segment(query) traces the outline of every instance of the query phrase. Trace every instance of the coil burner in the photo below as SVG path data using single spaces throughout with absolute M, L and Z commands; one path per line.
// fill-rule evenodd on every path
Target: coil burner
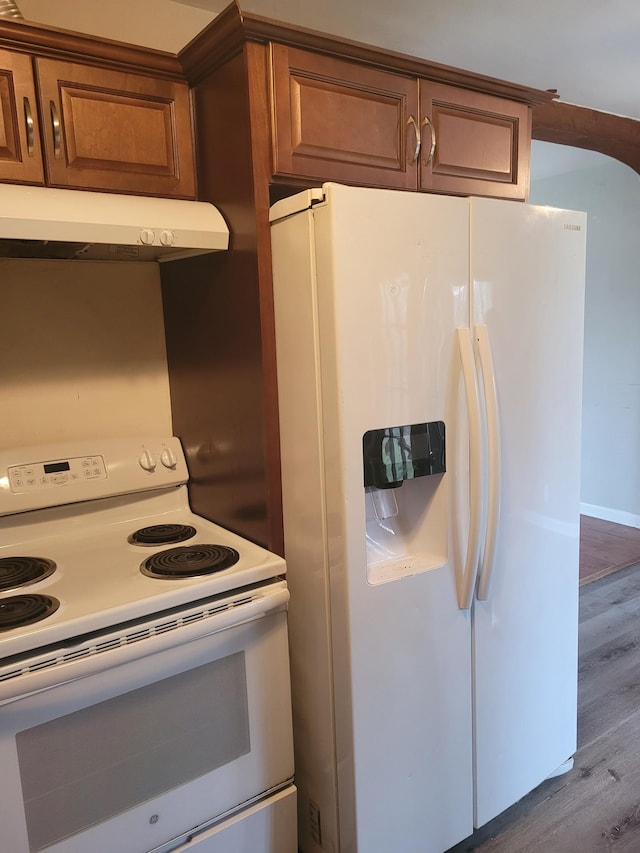
M 38 557 L 20 556 L 14 556 L 0 559 L 0 592 L 36 583 L 53 574 L 57 565 L 51 560 Z
M 57 610 L 60 602 L 54 597 L 38 594 L 22 594 L 0 599 L 0 631 L 13 629 L 34 623 L 46 618 Z
M 178 524 L 158 524 L 145 527 L 136 531 L 130 536 L 129 540 L 132 544 L 145 545 L 155 545 L 176 543 L 184 541 L 189 539 L 196 535 L 196 530 L 193 526 Z
M 239 559 L 239 553 L 234 549 L 226 546 L 203 544 L 202 545 L 184 546 L 170 549 L 154 554 L 141 564 L 141 572 L 148 577 L 160 579 L 181 579 L 211 574 L 228 568 L 236 563 Z

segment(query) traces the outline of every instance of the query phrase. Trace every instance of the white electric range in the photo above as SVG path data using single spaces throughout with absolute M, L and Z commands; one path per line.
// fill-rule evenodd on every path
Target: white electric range
M 252 853 L 295 853 L 295 804 L 286 622 L 286 565 L 280 557 L 193 513 L 188 504 L 186 461 L 177 438 L 78 442 L 0 452 L 0 764 L 0 819 L 9 849 L 18 853 L 44 850 L 56 853 L 121 850 L 126 853 L 193 849 L 245 853 L 233 840 L 254 832 Z M 282 829 L 275 840 L 265 828 L 275 817 Z

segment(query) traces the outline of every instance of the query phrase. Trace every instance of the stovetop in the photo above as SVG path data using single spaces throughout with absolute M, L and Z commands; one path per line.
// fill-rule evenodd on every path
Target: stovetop
M 32 584 L 0 590 L 0 613 L 10 614 L 25 605 L 19 598 L 41 596 L 54 601 L 54 612 L 24 626 L 0 628 L 0 658 L 29 651 L 271 579 L 285 574 L 286 566 L 280 557 L 193 513 L 189 507 L 184 464 L 180 445 L 174 439 L 166 443 L 118 442 L 115 449 L 110 442 L 94 442 L 78 450 L 66 446 L 32 449 L 9 455 L 27 461 L 7 464 L 8 453 L 0 454 L 0 511 L 11 513 L 0 517 L 0 560 L 25 556 L 40 559 L 47 570 Z M 83 484 L 90 499 L 77 501 L 80 484 L 67 480 L 38 489 L 37 480 L 43 478 L 44 465 L 60 469 L 68 458 L 98 458 L 104 460 L 104 476 L 89 479 Z M 138 544 L 132 536 L 142 528 L 151 528 L 151 539 L 157 539 L 158 529 L 175 525 L 191 528 L 178 542 Z M 176 464 L 159 469 L 157 480 L 145 466 L 154 462 L 159 466 L 161 452 L 169 445 Z M 11 470 L 33 470 L 36 485 L 11 486 Z M 24 503 L 31 501 L 37 508 L 24 511 Z M 153 577 L 156 562 L 163 577 Z M 54 460 L 46 463 L 31 464 L 37 459 Z M 113 494 L 123 490 L 126 481 L 127 494 Z M 195 577 L 186 574 L 195 568 Z M 44 501 L 58 505 L 42 506 Z M 20 511 L 10 512 L 18 504 Z

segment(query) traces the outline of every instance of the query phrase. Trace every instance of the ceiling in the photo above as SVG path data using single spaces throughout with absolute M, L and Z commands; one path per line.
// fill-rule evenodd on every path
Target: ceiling
M 360 0 L 240 0 L 242 10 L 540 89 L 558 89 L 562 101 L 640 120 L 640 2 L 636 0 L 538 0 L 528 3 L 521 0 Z M 194 37 L 229 3 L 225 0 L 102 0 L 16 0 L 26 20 L 125 41 L 176 53 Z

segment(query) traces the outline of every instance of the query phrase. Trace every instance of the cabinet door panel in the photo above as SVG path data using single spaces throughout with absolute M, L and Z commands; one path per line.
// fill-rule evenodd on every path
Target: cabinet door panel
M 423 126 L 420 183 L 421 189 L 432 191 L 495 196 L 506 198 L 525 199 L 528 193 L 529 169 L 530 111 L 528 106 L 496 97 L 455 88 L 450 86 L 421 81 L 421 116 L 427 116 L 433 125 L 436 139 L 436 147 L 432 160 L 428 163 L 429 141 L 429 126 Z
M 184 84 L 44 59 L 37 59 L 38 82 L 44 118 L 44 131 L 48 182 L 54 186 L 90 188 L 168 196 L 195 197 L 195 188 L 188 89 Z M 55 127 L 56 119 L 60 124 L 59 135 Z
M 274 44 L 272 50 L 274 118 L 273 141 L 273 170 L 275 175 L 299 177 L 317 181 L 334 180 L 382 186 L 416 189 L 417 169 L 407 161 L 415 146 L 412 129 L 407 123 L 411 115 L 417 120 L 417 86 L 415 80 L 354 63 Z
M 44 176 L 37 118 L 37 111 L 31 59 L 26 55 L 0 50 L 0 180 L 38 184 L 44 183 Z
M 72 87 L 63 87 L 60 92 L 68 164 L 71 168 L 89 169 L 112 168 L 120 171 L 141 172 L 171 177 L 175 172 L 172 147 L 171 105 L 166 102 L 141 104 L 138 98 L 131 98 L 103 92 L 92 92 Z

